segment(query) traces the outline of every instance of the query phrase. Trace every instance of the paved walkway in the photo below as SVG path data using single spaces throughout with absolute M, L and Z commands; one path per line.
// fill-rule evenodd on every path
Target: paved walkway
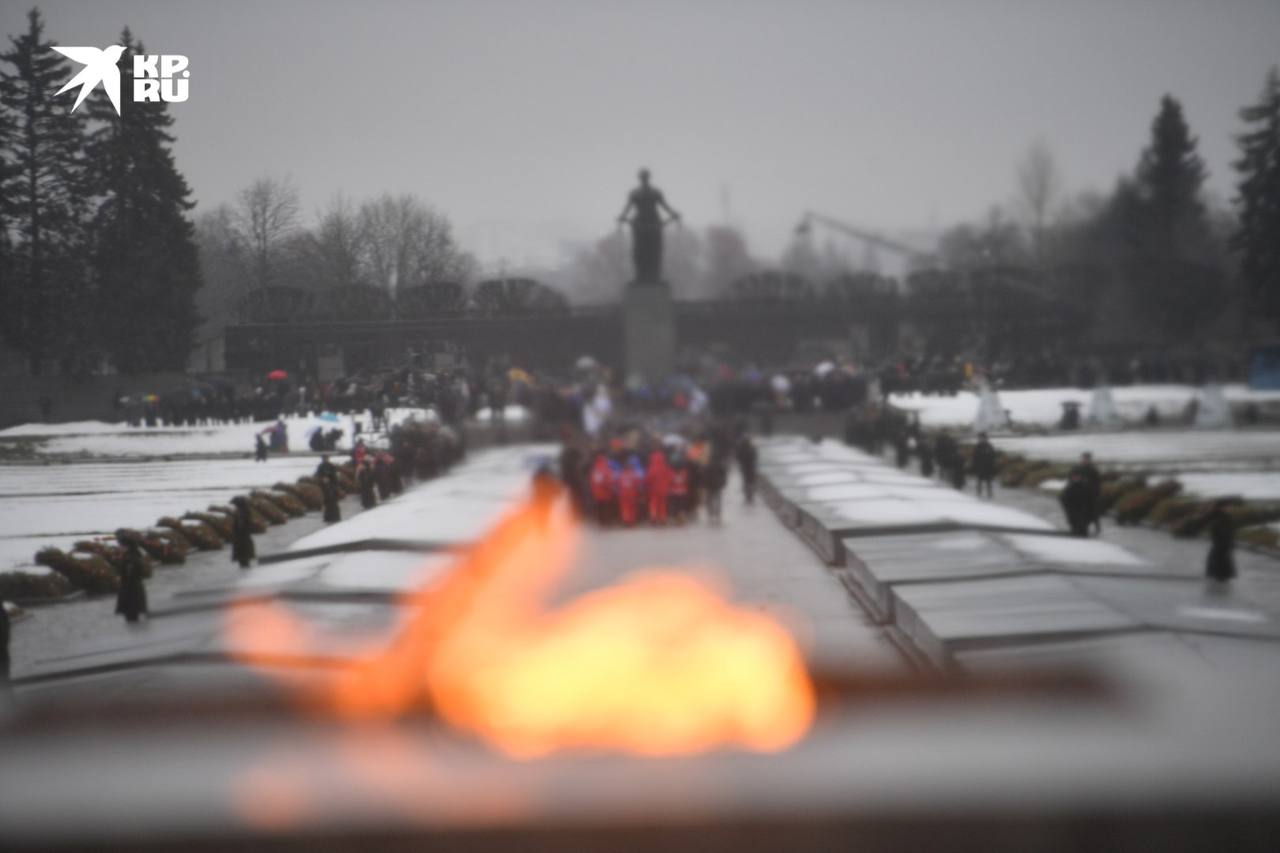
M 616 581 L 627 573 L 644 568 L 675 568 L 711 574 L 724 580 L 735 600 L 758 605 L 788 623 L 813 662 L 829 668 L 900 668 L 904 660 L 880 628 L 872 624 L 833 574 L 762 502 L 746 505 L 735 473 L 725 494 L 723 522 L 715 526 L 704 517 L 682 527 L 601 530 L 587 525 L 576 570 L 564 582 L 558 594 L 562 600 Z M 114 597 L 108 596 L 34 608 L 14 626 L 11 648 L 14 677 L 29 674 L 40 660 L 58 656 L 72 649 L 118 644 L 132 632 L 147 631 L 146 622 L 131 627 L 114 614 Z M 182 591 L 228 585 L 240 577 L 240 570 L 230 562 L 228 549 L 194 553 L 182 567 L 159 568 L 147 584 L 151 609 L 162 610 Z M 259 554 L 283 551 L 288 544 L 324 526 L 318 513 L 311 513 L 254 538 Z M 359 512 L 358 498 L 350 496 L 342 502 L 345 519 Z
M 686 567 L 694 571 L 710 571 L 727 581 L 736 600 L 755 603 L 790 624 L 813 662 L 832 668 L 901 668 L 904 662 L 881 628 L 875 627 L 837 579 L 807 546 L 760 500 L 747 506 L 735 471 L 725 492 L 723 522 L 715 526 L 704 517 L 683 527 L 620 529 L 587 528 L 578 571 L 563 584 L 562 595 L 575 595 L 611 582 L 631 571 L 646 568 Z

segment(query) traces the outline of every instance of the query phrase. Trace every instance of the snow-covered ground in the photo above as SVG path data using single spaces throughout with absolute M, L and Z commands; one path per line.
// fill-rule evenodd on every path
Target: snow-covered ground
M 1073 402 L 1080 404 L 1082 416 L 1087 416 L 1094 391 L 1074 388 L 1052 388 L 1003 391 L 999 392 L 1000 406 L 1008 411 L 1015 426 L 1051 427 L 1058 423 L 1063 411 L 1062 403 Z M 1200 396 L 1202 389 L 1187 385 L 1134 385 L 1111 387 L 1111 393 L 1118 415 L 1127 423 L 1140 423 L 1150 407 L 1154 406 L 1164 421 L 1182 418 L 1189 404 Z M 922 424 L 927 427 L 972 427 L 978 414 L 979 395 L 971 391 L 963 391 L 952 397 L 923 395 L 916 393 L 890 395 L 890 404 L 905 411 L 918 412 Z M 1280 391 L 1257 391 L 1240 384 L 1223 385 L 1224 397 L 1232 405 L 1256 404 L 1261 407 L 1280 405 Z
M 0 441 L 34 440 L 40 456 L 87 455 L 99 457 L 151 457 L 193 455 L 253 453 L 255 436 L 275 421 L 194 427 L 131 427 L 126 424 L 94 421 L 50 424 L 26 424 L 0 430 Z M 344 435 L 338 444 L 338 449 L 350 449 L 357 420 L 361 425 L 363 434 L 370 430 L 369 416 L 365 414 L 357 418 L 349 415 L 284 419 L 291 451 L 307 450 L 309 438 L 315 429 L 341 429 Z M 436 414 L 428 409 L 392 409 L 387 413 L 389 424 L 401 423 L 410 419 L 433 420 Z
M 1103 433 L 1076 432 L 1053 435 L 1017 437 L 993 437 L 992 441 L 999 449 L 1037 459 L 1060 462 L 1075 462 L 1084 451 L 1092 452 L 1097 463 L 1104 466 L 1146 467 L 1172 472 L 1203 472 L 1207 474 L 1220 474 L 1227 471 L 1254 471 L 1280 467 L 1280 430 L 1143 430 Z M 1280 480 L 1280 471 L 1260 476 Z
M 46 571 L 30 563 L 36 550 L 49 544 L 68 549 L 76 539 L 109 534 L 121 526 L 147 527 L 163 516 L 203 510 L 211 503 L 226 503 L 233 495 L 284 480 L 288 482 L 314 470 L 317 460 L 308 456 L 294 457 L 280 455 L 263 464 L 247 460 L 194 460 L 167 462 L 90 462 L 69 464 L 0 466 L 0 571 L 19 569 L 35 573 Z
M 1182 473 L 1177 478 L 1187 493 L 1209 498 L 1227 496 L 1237 496 L 1247 500 L 1280 500 L 1280 472 L 1228 472 L 1224 473 Z

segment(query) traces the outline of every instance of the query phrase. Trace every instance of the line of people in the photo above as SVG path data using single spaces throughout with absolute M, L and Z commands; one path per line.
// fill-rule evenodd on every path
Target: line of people
M 690 441 L 663 441 L 656 435 L 635 432 L 588 445 L 567 441 L 560 455 L 560 475 L 580 513 L 605 527 L 620 526 L 684 524 L 695 521 L 704 507 L 711 523 L 721 523 L 724 493 L 732 459 L 737 462 L 747 504 L 754 501 L 758 453 L 753 441 L 744 430 L 735 435 L 719 427 Z

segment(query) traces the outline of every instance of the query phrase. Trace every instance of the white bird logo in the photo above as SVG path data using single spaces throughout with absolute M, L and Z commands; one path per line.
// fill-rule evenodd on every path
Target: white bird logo
M 121 112 L 120 75 L 117 63 L 125 48 L 119 45 L 113 45 L 103 49 L 92 47 L 52 46 L 52 49 L 85 67 L 55 94 L 60 95 L 77 85 L 82 86 L 71 112 L 73 113 L 100 82 L 119 116 Z

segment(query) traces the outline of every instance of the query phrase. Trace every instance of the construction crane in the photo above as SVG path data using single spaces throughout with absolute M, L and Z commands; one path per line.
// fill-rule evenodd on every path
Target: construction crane
M 802 237 L 808 235 L 816 224 L 820 224 L 851 238 L 858 240 L 867 245 L 892 251 L 921 266 L 932 266 L 935 262 L 934 254 L 856 227 L 829 216 L 807 210 L 795 230 L 796 235 Z

